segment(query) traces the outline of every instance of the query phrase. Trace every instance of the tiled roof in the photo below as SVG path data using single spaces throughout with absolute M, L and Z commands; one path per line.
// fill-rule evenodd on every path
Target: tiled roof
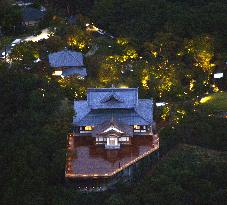
M 74 101 L 74 107 L 76 114 L 73 121 L 74 125 L 79 126 L 84 126 L 88 125 L 92 126 L 96 126 L 112 119 L 113 118 L 121 123 L 129 125 L 148 125 L 153 123 L 153 101 L 150 99 L 138 99 L 138 90 L 133 88 L 129 89 L 109 88 L 105 88 L 101 89 L 88 89 L 88 97 L 87 101 Z M 114 90 L 114 92 L 111 91 Z
M 135 110 L 138 114 L 140 116 L 145 120 L 149 122 L 152 122 L 153 120 L 153 100 L 149 99 L 139 99 L 138 104 L 138 105 L 135 109 Z
M 65 77 L 74 75 L 78 75 L 82 77 L 88 76 L 87 75 L 86 68 L 83 67 L 79 68 L 74 67 L 72 68 L 64 69 L 62 73 L 63 76 Z
M 95 127 L 92 133 L 92 136 L 95 137 L 99 136 L 100 134 L 104 134 L 105 136 L 105 130 L 106 130 L 112 126 L 116 128 L 123 133 L 124 133 L 124 136 L 128 136 L 132 137 L 133 135 L 133 129 L 132 127 L 127 125 L 127 124 L 120 123 L 112 118 L 110 121 L 106 121 L 103 123 Z
M 58 67 L 83 67 L 84 65 L 83 60 L 83 56 L 81 52 L 76 52 L 68 50 L 65 49 L 65 50 L 57 52 L 50 54 L 49 55 L 49 60 L 50 66 L 55 68 Z
M 77 117 L 77 115 L 74 119 L 74 124 L 78 126 L 84 126 L 88 125 L 95 126 L 110 120 L 113 118 L 117 120 L 122 123 L 130 125 L 148 125 L 152 123 L 152 118 L 151 116 L 150 118 L 151 120 L 149 121 L 148 121 L 143 118 L 145 117 L 140 115 L 133 109 L 120 109 L 108 110 L 102 109 L 104 110 L 92 110 L 87 114 L 80 120 Z M 78 107 L 79 108 L 75 110 L 80 112 L 80 108 Z M 147 109 L 151 109 L 153 108 L 149 108 Z M 147 118 L 149 117 L 147 116 L 146 116 Z
M 24 22 L 33 21 L 37 21 L 41 19 L 44 15 L 45 14 L 38 9 L 37 9 L 30 7 L 26 7 L 22 9 L 22 14 L 23 20 Z
M 90 106 L 89 108 L 88 104 L 86 100 L 83 101 L 83 100 L 79 101 L 74 101 L 74 108 L 76 117 L 75 119 L 75 116 L 73 121 L 78 122 L 82 120 L 82 118 L 84 118 L 90 111 Z
M 87 97 L 88 103 L 91 107 L 93 109 L 120 108 L 124 108 L 124 109 L 128 108 L 133 108 L 137 105 L 138 101 L 138 89 L 136 88 L 101 88 L 97 89 L 91 88 L 88 91 Z

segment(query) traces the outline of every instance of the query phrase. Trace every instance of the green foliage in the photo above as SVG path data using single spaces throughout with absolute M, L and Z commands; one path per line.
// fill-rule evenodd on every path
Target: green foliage
M 168 1 L 160 0 L 138 0 L 140 1 L 128 0 L 123 2 L 119 0 L 111 0 L 107 1 L 103 0 L 97 0 L 93 10 L 93 15 L 97 23 L 118 36 L 122 36 L 131 37 L 142 40 L 151 40 L 157 32 L 164 32 L 173 33 L 179 36 L 186 37 L 190 37 L 194 35 L 199 35 L 203 33 L 208 33 L 220 36 L 225 34 L 227 26 L 226 25 L 226 18 L 227 18 L 225 10 L 227 6 L 225 0 L 218 1 L 210 0 L 197 2 L 195 1 L 178 1 L 166 0 Z M 218 24 L 213 22 L 219 22 Z
M 42 53 L 45 53 L 47 49 L 49 53 L 53 52 L 56 52 L 65 48 L 66 44 L 66 42 L 64 38 L 63 40 L 60 36 L 56 35 L 53 35 L 55 36 L 50 36 L 50 38 L 48 38 L 45 42 L 45 47 L 43 49 Z
M 12 5 L 12 1 L 4 0 L 0 0 L 0 25 L 2 28 L 4 32 L 4 33 L 9 34 L 13 33 L 14 34 L 18 33 L 18 28 L 19 28 L 22 21 L 21 11 L 19 7 L 15 6 Z
M 50 23 L 55 34 L 48 39 L 38 43 L 26 42 L 15 47 L 9 57 L 14 61 L 10 70 L 4 64 L 0 64 L 0 94 L 1 98 L 0 123 L 0 147 L 1 173 L 0 204 L 70 204 L 119 204 L 130 204 L 134 205 L 145 204 L 182 204 L 186 205 L 203 204 L 225 204 L 227 192 L 226 154 L 203 149 L 199 147 L 185 146 L 175 147 L 180 143 L 185 143 L 223 151 L 227 151 L 226 120 L 207 116 L 200 113 L 192 114 L 192 98 L 205 93 L 209 88 L 212 73 L 216 67 L 225 70 L 227 16 L 226 11 L 227 5 L 225 1 L 205 0 L 201 1 L 171 0 L 128 0 L 124 1 L 116 0 L 97 0 L 92 8 L 93 1 L 72 1 L 46 0 L 47 6 L 55 15 L 64 14 L 68 16 L 79 13 L 92 14 L 97 24 L 117 37 L 113 39 L 104 36 L 98 37 L 85 30 L 84 23 L 91 22 L 87 17 L 77 16 L 78 25 L 69 25 L 65 18 L 54 16 Z M 119 186 L 116 190 L 85 195 L 79 194 L 72 188 L 66 188 L 64 182 L 65 148 L 66 133 L 70 130 L 73 113 L 65 95 L 71 100 L 85 98 L 87 87 L 97 87 L 108 86 L 112 84 L 133 87 L 139 87 L 141 96 L 168 101 L 170 108 L 166 107 L 163 114 L 167 114 L 167 119 L 174 121 L 176 125 L 163 128 L 160 133 L 160 143 L 163 160 L 146 175 L 145 179 L 130 186 Z M 85 82 L 75 78 L 65 79 L 51 78 L 48 63 L 43 61 L 34 65 L 34 60 L 40 57 L 47 59 L 48 52 L 55 52 L 65 47 L 86 53 L 92 48 L 98 48 L 84 59 L 88 72 L 88 77 Z M 19 9 L 2 0 L 0 4 L 0 25 L 8 32 L 12 32 L 14 27 L 20 24 L 21 18 Z M 210 103 L 204 104 L 204 108 L 226 110 L 225 93 L 213 95 Z M 9 42 L 6 38 L 5 42 L 1 41 L 1 48 Z M 24 67 L 31 67 L 31 71 L 24 71 Z M 175 150 L 164 156 L 171 149 Z
M 151 204 L 158 205 L 156 204 L 165 205 L 174 204 L 183 205 L 206 204 L 210 204 L 215 205 L 227 203 L 226 191 L 227 185 L 226 176 L 227 178 L 226 163 L 227 156 L 226 152 L 219 152 L 210 150 L 195 146 L 181 145 L 178 146 L 166 156 L 142 179 L 140 181 L 129 186 L 123 186 L 115 190 L 108 191 L 104 193 L 90 194 L 85 196 L 81 196 L 81 204 L 90 204 L 92 199 L 93 205 L 98 204 L 104 200 L 104 204 L 108 205 L 111 204 L 130 204 L 134 205 Z
M 67 33 L 66 37 L 68 45 L 72 48 L 78 51 L 88 51 L 88 50 L 92 44 L 92 35 L 89 33 L 85 31 L 81 28 L 77 26 L 71 26 L 73 27 L 68 27 L 68 30 L 65 32 Z
M 214 93 L 210 95 L 204 97 L 201 101 L 208 99 L 204 103 L 200 104 L 200 108 L 209 113 L 214 113 L 220 111 L 226 112 L 227 110 L 227 92 L 217 92 L 219 93 Z
M 111 205 L 124 205 L 124 201 L 122 199 L 120 194 L 114 194 L 112 195 L 107 199 L 105 203 Z
M 89 13 L 92 6 L 94 0 L 85 0 L 87 1 L 79 0 L 75 0 L 77 1 L 71 0 L 67 0 L 63 1 L 59 0 L 46 0 L 45 2 L 47 3 L 48 7 L 54 11 L 54 13 L 58 14 L 59 16 L 59 12 L 60 12 L 68 16 L 78 14 L 78 13 L 87 14 Z
M 4 50 L 7 45 L 10 44 L 11 40 L 12 42 L 12 38 L 7 36 L 5 37 L 0 38 L 0 49 Z
M 226 130 L 227 122 L 224 118 L 208 117 L 206 113 L 202 114 L 195 113 L 187 116 L 183 119 L 181 123 L 173 127 L 168 127 L 161 130 L 160 134 L 160 138 L 161 150 L 163 150 L 163 154 L 170 149 L 175 145 L 179 143 L 184 143 L 206 147 L 211 149 L 222 150 L 227 151 L 227 140 Z
M 36 75 L 20 72 L 1 66 L 0 71 L 0 95 L 5 97 L 0 102 L 1 107 L 0 116 L 1 125 L 0 129 L 1 141 L 0 145 L 1 155 L 1 163 L 0 167 L 2 171 L 0 175 L 1 185 L 0 204 L 44 204 L 48 202 L 53 205 L 59 194 L 64 198 L 64 195 L 69 194 L 63 192 L 65 157 L 66 135 L 71 126 L 71 119 L 73 114 L 68 102 L 64 101 L 61 90 L 57 84 L 53 81 L 49 81 L 45 78 L 41 78 Z
M 12 50 L 9 57 L 10 59 L 14 64 L 18 64 L 22 66 L 22 67 L 26 67 L 31 66 L 36 59 L 40 58 L 40 56 L 39 52 L 35 43 L 31 41 L 27 42 L 23 42 L 15 46 Z
M 226 186 L 226 180 L 217 184 L 219 178 L 216 174 L 220 172 L 225 175 L 227 174 L 224 167 L 226 156 L 221 153 L 210 151 L 196 147 L 186 146 L 182 146 L 173 151 L 156 167 L 151 176 L 147 177 L 146 178 L 135 191 L 144 204 L 208 204 L 213 204 L 213 199 L 217 193 L 222 192 L 223 202 L 227 200 L 224 194 Z M 214 204 L 221 204 L 220 200 Z M 211 174 L 213 170 L 214 175 Z

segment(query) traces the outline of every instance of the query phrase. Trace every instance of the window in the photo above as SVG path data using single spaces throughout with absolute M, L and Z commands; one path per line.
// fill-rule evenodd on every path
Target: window
M 134 132 L 138 133 L 139 132 L 146 132 L 147 130 L 147 128 L 146 130 L 147 126 L 141 125 L 134 125 Z
M 142 127 L 141 132 L 146 132 L 147 130 L 146 131 L 146 126 L 140 126 Z
M 85 126 L 85 131 L 91 131 L 92 130 L 92 126 Z
M 53 73 L 53 75 L 57 76 L 61 76 L 62 74 L 62 70 L 55 70 Z
M 110 146 L 114 146 L 118 145 L 118 142 L 117 138 L 108 138 L 107 141 L 107 145 Z
M 129 141 L 129 138 L 127 137 L 122 137 L 121 136 L 120 141 Z
M 139 130 L 140 128 L 140 126 L 138 125 L 134 125 L 134 129 Z

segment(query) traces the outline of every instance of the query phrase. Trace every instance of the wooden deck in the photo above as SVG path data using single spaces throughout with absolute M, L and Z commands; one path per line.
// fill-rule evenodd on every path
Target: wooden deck
M 77 137 L 70 133 L 68 136 L 67 159 L 65 176 L 68 178 L 105 178 L 110 177 L 114 175 L 140 160 L 141 159 L 152 153 L 159 148 L 159 141 L 158 136 L 150 137 L 152 136 L 133 136 L 131 145 L 122 145 L 119 150 L 106 150 L 103 145 L 95 145 L 94 138 L 90 137 Z

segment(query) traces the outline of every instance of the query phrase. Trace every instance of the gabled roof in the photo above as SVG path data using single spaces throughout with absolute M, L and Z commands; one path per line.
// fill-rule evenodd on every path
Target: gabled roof
M 65 50 L 57 52 L 50 54 L 49 55 L 49 60 L 50 66 L 55 68 L 60 67 L 83 67 L 84 65 L 83 60 L 83 56 L 81 52 L 70 51 L 70 50 L 65 49 Z
M 87 101 L 74 101 L 74 107 L 76 114 L 73 120 L 74 125 L 79 126 L 85 126 L 89 125 L 92 126 L 96 126 L 111 120 L 111 119 L 115 119 L 117 122 L 128 125 L 149 125 L 153 123 L 153 100 L 149 99 L 138 99 L 138 89 L 136 88 L 101 88 L 97 89 L 93 88 L 94 89 L 88 89 Z
M 136 88 L 92 88 L 88 89 L 87 99 L 89 106 L 93 109 L 108 109 L 121 108 L 128 109 L 136 107 L 138 103 L 138 89 Z
M 123 103 L 124 101 L 125 100 L 121 99 L 121 97 L 115 94 L 117 93 L 113 92 L 112 93 L 108 93 L 100 102 L 102 103 L 106 103 L 110 102 L 115 103 Z
M 98 135 L 104 136 L 109 133 L 114 133 L 116 132 L 120 137 L 123 133 L 125 137 L 126 136 L 133 136 L 133 128 L 131 127 L 126 124 L 121 123 L 112 118 L 110 121 L 107 121 L 95 127 L 92 133 L 92 136 L 95 137 L 100 136 Z
M 22 14 L 23 20 L 24 22 L 33 21 L 37 21 L 43 18 L 44 14 L 43 12 L 38 9 L 30 7 L 24 7 L 22 10 Z

